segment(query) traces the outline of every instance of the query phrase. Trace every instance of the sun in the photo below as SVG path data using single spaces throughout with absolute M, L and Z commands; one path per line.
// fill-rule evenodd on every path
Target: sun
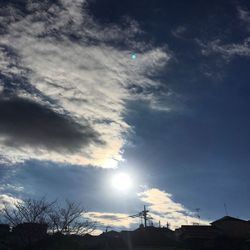
M 132 186 L 132 181 L 131 177 L 128 174 L 124 173 L 119 173 L 115 174 L 112 178 L 112 186 L 116 189 L 120 191 L 125 191 L 129 190 Z

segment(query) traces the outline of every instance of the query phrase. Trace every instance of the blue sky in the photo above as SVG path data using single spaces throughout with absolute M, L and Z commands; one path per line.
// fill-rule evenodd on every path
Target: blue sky
M 248 197 L 249 191 L 250 107 L 249 67 L 250 49 L 250 7 L 247 1 L 135 1 L 129 0 L 122 4 L 113 0 L 94 1 L 80 0 L 59 0 L 42 2 L 36 1 L 3 1 L 0 6 L 0 70 L 0 205 L 4 202 L 11 204 L 17 199 L 28 197 L 38 198 L 45 195 L 50 199 L 70 198 L 82 202 L 89 212 L 86 216 L 100 223 L 100 228 L 110 225 L 117 229 L 137 227 L 138 221 L 127 217 L 140 211 L 145 203 L 156 221 L 161 220 L 164 225 L 169 221 L 173 228 L 185 223 L 198 222 L 194 210 L 200 208 L 201 224 L 225 215 L 224 204 L 226 204 L 230 215 L 248 219 L 250 206 Z M 110 185 L 113 177 L 118 172 L 128 173 L 133 181 L 133 187 L 126 192 L 120 192 Z M 130 57 L 136 52 L 136 60 Z

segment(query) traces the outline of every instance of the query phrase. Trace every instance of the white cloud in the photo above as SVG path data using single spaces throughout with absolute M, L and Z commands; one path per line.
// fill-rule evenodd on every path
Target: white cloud
M 182 212 L 184 211 L 184 207 L 180 204 L 173 201 L 171 197 L 172 195 L 170 194 L 155 188 L 151 189 L 149 189 L 139 194 L 140 199 L 144 202 L 151 204 L 150 207 L 152 210 L 153 211 L 161 213 Z
M 136 22 L 128 19 L 126 28 L 114 25 L 104 26 L 94 21 L 85 8 L 86 1 L 81 0 L 73 1 L 62 0 L 63 8 L 55 4 L 49 5 L 45 3 L 30 1 L 28 7 L 30 15 L 21 15 L 20 11 L 9 7 L 6 11 L 7 15 L 1 17 L 1 21 L 6 27 L 6 32 L 0 39 L 1 52 L 0 68 L 3 73 L 9 77 L 15 75 L 27 78 L 30 84 L 27 88 L 36 90 L 35 92 L 29 91 L 22 86 L 18 86 L 15 93 L 22 97 L 28 98 L 47 106 L 62 114 L 68 114 L 77 122 L 83 125 L 86 120 L 100 135 L 105 144 L 101 145 L 91 144 L 87 147 L 80 148 L 78 153 L 70 154 L 62 154 L 50 151 L 43 148 L 25 146 L 21 148 L 12 148 L 2 144 L 0 150 L 2 157 L 5 161 L 16 162 L 33 158 L 41 160 L 50 160 L 84 165 L 89 164 L 108 167 L 106 162 L 112 160 L 119 162 L 122 158 L 122 149 L 126 141 L 126 135 L 132 128 L 123 120 L 126 112 L 126 102 L 139 97 L 152 103 L 152 107 L 167 111 L 168 108 L 159 103 L 153 94 L 134 95 L 128 90 L 131 85 L 145 89 L 158 86 L 159 82 L 152 80 L 152 76 L 156 74 L 164 67 L 171 57 L 164 48 L 155 48 L 150 45 L 146 46 L 142 43 L 133 41 L 134 36 L 142 32 Z M 137 50 L 137 60 L 131 60 L 131 43 Z M 122 42 L 126 45 L 122 50 L 113 45 L 111 45 L 116 42 Z M 11 55 L 5 51 L 6 46 L 15 52 L 16 56 Z M 0 86 L 5 84 L 0 78 Z M 4 136 L 0 139 L 5 140 Z
M 156 188 L 152 188 L 145 191 L 139 194 L 140 199 L 148 204 L 148 208 L 153 218 L 154 222 L 162 221 L 161 222 L 162 225 L 170 224 L 170 228 L 176 228 L 182 226 L 180 225 L 197 223 L 200 224 L 208 224 L 208 221 L 195 217 L 194 213 L 190 211 L 181 204 L 173 200 L 172 195 L 164 191 L 160 190 Z
M 16 202 L 21 202 L 21 200 L 10 195 L 6 194 L 2 194 L 1 196 L 0 194 L 0 211 L 6 204 L 9 207 L 14 207 L 14 204 L 18 203 Z

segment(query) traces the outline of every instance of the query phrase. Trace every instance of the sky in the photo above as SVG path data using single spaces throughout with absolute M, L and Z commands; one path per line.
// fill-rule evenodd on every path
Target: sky
M 5 0 L 0 2 L 0 208 L 5 203 L 11 204 L 29 197 L 36 199 L 45 196 L 49 199 L 69 199 L 82 203 L 86 209 L 85 217 L 98 222 L 98 229 L 103 230 L 108 226 L 117 230 L 137 228 L 141 220 L 128 217 L 141 211 L 146 204 L 156 226 L 159 220 L 163 226 L 169 223 L 171 228 L 194 223 L 206 224 L 227 214 L 238 218 L 249 219 L 250 209 L 249 192 L 250 128 L 250 6 L 248 1 L 238 0 L 213 1 L 197 0 L 186 1 L 142 0 L 137 1 L 97 0 Z M 112 180 L 121 173 L 127 174 L 131 180 L 131 187 L 127 189 L 113 185 Z M 198 219 L 196 208 L 200 210 Z

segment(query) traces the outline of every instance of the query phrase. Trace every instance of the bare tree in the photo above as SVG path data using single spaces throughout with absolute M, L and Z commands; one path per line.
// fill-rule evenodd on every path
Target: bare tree
M 1 212 L 6 221 L 12 225 L 10 226 L 17 226 L 18 224 L 27 223 L 47 223 L 47 215 L 51 210 L 53 206 L 55 203 L 55 201 L 51 202 L 47 202 L 45 198 L 45 197 L 42 198 L 38 200 L 32 199 L 26 199 L 22 201 L 18 201 L 13 204 L 13 206 L 7 205 L 9 204 L 4 204 L 4 207 L 3 207 Z
M 87 233 L 89 233 L 95 230 L 95 224 L 93 221 L 87 220 L 87 219 L 83 217 L 86 212 L 85 210 L 80 203 L 73 202 L 66 200 L 65 202 L 65 206 L 63 207 L 58 206 L 58 202 L 54 207 L 48 215 L 49 217 L 49 223 L 50 221 L 49 227 L 52 233 L 74 234 L 83 235 Z
M 83 235 L 89 233 L 95 230 L 95 223 L 83 217 L 86 212 L 80 203 L 73 202 L 66 200 L 64 206 L 61 206 L 58 201 L 47 202 L 45 197 L 38 200 L 32 199 L 27 199 L 14 203 L 12 207 L 6 204 L 4 206 L 1 212 L 6 221 L 13 227 L 23 223 L 29 223 L 48 224 L 49 232 L 53 233 L 73 234 Z

